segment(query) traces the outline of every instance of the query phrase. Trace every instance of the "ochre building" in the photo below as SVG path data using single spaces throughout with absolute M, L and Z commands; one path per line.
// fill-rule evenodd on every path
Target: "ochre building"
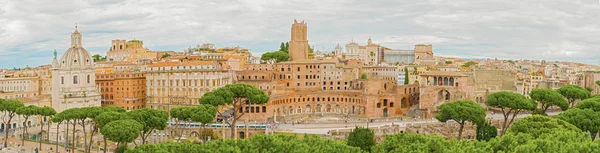
M 116 106 L 121 107 L 127 110 L 132 110 L 144 108 L 146 104 L 146 73 L 138 71 L 115 71 L 114 65 L 110 67 L 100 68 L 96 68 L 96 83 L 100 88 L 102 94 L 101 107 Z
M 370 118 L 393 117 L 401 117 L 407 115 L 411 107 L 419 105 L 419 88 L 417 84 L 405 85 L 397 85 L 397 68 L 372 66 L 367 67 L 343 58 L 333 58 L 318 60 L 306 58 L 307 52 L 303 47 L 308 45 L 305 22 L 294 22 L 292 28 L 292 41 L 290 41 L 290 61 L 273 64 L 247 64 L 243 70 L 237 71 L 234 78 L 236 83 L 243 83 L 250 84 L 267 92 L 270 98 L 267 104 L 259 105 L 243 105 L 239 113 L 246 113 L 241 119 L 256 120 L 295 120 L 297 116 L 340 116 Z M 362 74 L 367 75 L 367 79 L 361 78 Z

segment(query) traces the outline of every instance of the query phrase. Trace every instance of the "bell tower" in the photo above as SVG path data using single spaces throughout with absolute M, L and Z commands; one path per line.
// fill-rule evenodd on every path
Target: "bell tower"
M 291 28 L 291 40 L 289 43 L 289 47 L 290 61 L 300 60 L 304 59 L 308 59 L 308 51 L 309 45 L 308 47 L 307 32 L 307 26 L 305 22 L 301 21 L 300 23 L 295 20 Z
M 75 30 L 71 35 L 71 47 L 82 47 L 82 36 L 80 32 L 78 30 L 77 25 L 75 26 Z

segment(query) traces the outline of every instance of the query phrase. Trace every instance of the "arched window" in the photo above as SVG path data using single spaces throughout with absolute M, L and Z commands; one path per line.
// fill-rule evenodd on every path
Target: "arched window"
M 90 81 L 90 75 L 87 75 L 87 82 L 89 85 Z
M 78 84 L 78 77 L 77 76 L 73 76 L 73 84 Z
M 61 84 L 64 84 L 64 78 L 65 77 L 61 76 Z

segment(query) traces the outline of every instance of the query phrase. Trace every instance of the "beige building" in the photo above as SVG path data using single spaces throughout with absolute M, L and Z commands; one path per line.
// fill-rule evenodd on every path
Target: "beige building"
M 366 65 L 376 65 L 382 62 L 383 58 L 383 51 L 386 49 L 378 44 L 374 43 L 373 43 L 371 38 L 369 37 L 367 41 L 367 45 L 363 46 L 362 46 L 352 40 L 350 43 L 346 44 L 346 54 L 345 54 L 347 59 L 351 59 L 358 60 L 362 63 Z
M 595 82 L 600 80 L 600 73 L 596 72 L 592 72 L 591 71 L 587 72 L 584 72 L 580 77 L 579 85 L 583 87 L 589 87 L 593 89 L 592 91 L 592 95 L 600 94 L 600 85 L 596 84 L 597 83 Z
M 138 63 L 142 63 L 145 61 L 151 61 L 156 60 L 160 58 L 158 52 L 153 52 L 143 46 L 143 41 L 138 40 L 134 39 L 129 41 L 116 39 L 118 40 L 112 40 L 111 48 L 106 54 L 107 61 L 126 61 Z
M 453 101 L 458 100 L 474 100 L 474 88 L 472 82 L 467 75 L 459 72 L 431 71 L 421 74 L 420 73 L 421 78 L 420 85 L 420 110 L 419 114 L 421 117 L 430 118 L 436 113 L 437 113 L 439 105 L 444 103 Z
M 159 62 L 148 65 L 145 69 L 146 75 L 146 107 L 165 110 L 167 111 L 173 107 L 182 106 L 194 106 L 199 105 L 198 99 L 205 93 L 232 83 L 233 72 L 221 66 L 218 62 L 210 61 L 168 61 L 166 62 Z
M 517 76 L 515 72 L 508 70 L 474 70 L 471 77 L 473 78 L 475 89 L 475 102 L 481 103 L 485 103 L 488 95 L 495 92 L 504 91 L 517 92 L 517 87 L 516 89 L 515 83 L 517 80 Z

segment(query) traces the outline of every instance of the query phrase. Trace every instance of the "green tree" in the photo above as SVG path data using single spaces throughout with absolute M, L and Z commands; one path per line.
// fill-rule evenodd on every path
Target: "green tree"
M 360 77 L 362 79 L 367 79 L 368 78 L 366 73 L 362 73 Z
M 289 53 L 289 44 L 287 41 L 285 44 L 285 52 L 288 53 Z
M 542 88 L 536 88 L 532 90 L 531 91 L 529 95 L 532 99 L 541 104 L 541 108 L 540 113 L 545 114 L 546 110 L 552 106 L 557 106 L 561 108 L 563 110 L 567 110 L 569 104 L 562 95 L 558 92 L 554 90 Z
M 139 133 L 143 144 L 147 143 L 146 140 L 149 135 L 156 129 L 157 130 L 163 130 L 166 128 L 168 119 L 169 117 L 168 113 L 165 111 L 154 109 L 147 108 L 143 108 L 143 109 L 134 110 L 129 112 L 128 115 L 134 120 L 135 120 L 143 125 L 142 127 L 141 133 Z
M 123 113 L 127 111 L 124 108 L 116 106 L 109 106 L 107 107 L 102 107 L 104 113 L 105 112 L 119 112 Z
M 57 123 L 56 126 L 56 133 L 58 134 L 59 133 L 60 125 L 64 120 L 62 116 L 62 114 L 58 113 L 54 115 L 51 119 L 51 120 L 53 123 Z M 55 147 L 58 152 L 59 145 L 58 147 L 59 142 L 59 138 L 57 135 L 56 139 L 56 147 Z M 49 131 L 48 132 L 49 134 Z
M 600 80 L 599 80 L 595 82 L 599 87 L 600 85 Z
M 113 121 L 128 119 L 130 118 L 127 114 L 123 112 L 114 111 L 110 111 L 106 109 L 105 108 L 105 112 L 99 115 L 94 118 L 94 122 L 97 124 L 98 128 L 102 129 L 103 126 Z M 103 140 L 104 144 L 104 148 L 107 148 L 107 139 L 104 135 Z M 106 153 L 106 149 L 104 149 L 104 153 Z
M 46 132 L 47 133 L 46 137 L 49 141 L 50 125 L 51 121 L 46 121 L 48 119 L 53 116 L 57 113 L 52 107 L 44 106 L 39 108 L 39 115 L 43 117 L 44 118 L 44 122 L 46 122 L 46 124 L 48 124 Z M 42 122 L 40 131 L 42 131 L 43 131 L 44 125 Z M 38 148 L 42 148 L 41 145 L 41 140 Z M 42 139 L 42 133 L 40 132 L 40 139 Z
M 593 88 L 589 87 L 585 87 L 585 88 L 589 93 L 590 91 L 590 95 L 593 90 Z M 591 98 L 591 95 L 590 96 Z
M 405 75 L 404 84 L 407 85 L 410 83 L 409 80 L 408 68 L 406 66 L 404 69 Z
M 175 129 L 178 130 L 179 128 L 180 132 L 178 133 L 179 137 L 177 140 L 178 143 L 183 135 L 184 129 L 179 126 L 180 122 L 184 122 L 184 125 L 187 120 L 188 124 L 188 127 L 191 123 L 192 115 L 197 109 L 196 109 L 193 107 L 181 106 L 183 107 L 177 107 L 173 108 L 170 110 L 170 114 L 172 118 L 176 119 L 176 124 Z
M 305 136 L 304 138 L 297 138 L 296 136 L 282 135 L 257 135 L 247 139 L 232 140 L 234 139 L 211 141 L 204 143 L 184 143 L 169 142 L 157 144 L 149 144 L 138 146 L 132 150 L 128 150 L 127 153 L 207 153 L 235 152 L 244 153 L 271 152 L 273 153 L 288 152 L 304 152 L 327 153 L 364 153 L 360 148 L 349 146 L 341 142 L 333 140 L 324 139 L 314 135 Z
M 448 65 L 453 63 L 453 61 L 445 61 L 446 62 L 444 63 Z
M 595 112 L 600 112 L 600 97 L 595 97 L 591 98 L 583 100 L 576 105 L 576 108 L 583 109 L 591 109 Z
M 16 110 L 19 108 L 24 107 L 24 104 L 21 102 L 17 100 L 8 100 L 0 99 L 0 111 L 4 112 L 5 114 L 5 116 L 3 118 L 3 122 L 6 127 L 5 132 L 4 147 L 7 147 L 7 143 L 8 137 L 9 136 L 8 132 L 11 128 L 11 122 L 13 118 L 16 114 Z
M 213 122 L 215 119 L 217 111 L 215 107 L 211 105 L 202 105 L 192 110 L 191 120 L 196 122 L 200 122 L 202 125 L 201 137 L 204 141 L 205 139 L 205 133 L 206 125 L 209 123 Z
M 581 87 L 577 85 L 565 85 L 556 90 L 558 92 L 566 98 L 571 106 L 572 107 L 576 106 L 575 105 L 575 100 L 579 99 L 582 100 L 590 97 L 590 91 L 586 90 L 586 89 Z
M 264 104 L 268 102 L 269 97 L 264 91 L 257 88 L 251 85 L 245 84 L 230 84 L 225 86 L 204 94 L 199 101 L 202 104 L 206 104 L 211 105 L 216 107 L 223 106 L 233 107 L 233 115 L 230 122 L 226 120 L 223 120 L 231 126 L 231 136 L 236 139 L 236 134 L 235 130 L 237 120 L 245 114 L 245 111 L 239 111 L 250 105 Z M 224 115 L 219 111 L 217 111 L 222 117 Z
M 286 52 L 284 53 L 289 53 L 288 48 L 288 46 L 289 44 L 282 42 L 281 42 L 279 51 Z
M 535 110 L 537 106 L 536 106 L 535 102 L 531 100 L 520 94 L 504 91 L 493 93 L 487 97 L 486 105 L 490 107 L 498 108 L 502 111 L 504 119 L 501 129 L 500 134 L 503 135 L 506 131 L 506 130 L 514 120 L 515 118 L 520 112 L 530 110 L 530 111 Z M 510 121 L 508 120 L 510 117 Z
M 279 51 L 275 51 L 273 52 L 267 52 L 261 55 L 261 60 L 270 62 L 271 63 L 276 63 L 286 61 L 290 60 L 289 59 L 289 54 L 287 52 Z
M 86 152 L 90 152 L 93 141 L 94 134 L 98 132 L 98 126 L 96 122 L 95 124 L 94 118 L 103 113 L 105 109 L 101 107 L 93 106 L 89 107 L 87 107 L 81 108 L 82 113 L 86 116 L 80 118 L 79 124 L 82 126 L 84 135 L 84 143 L 84 147 L 86 150 Z M 86 140 L 85 138 L 87 138 L 87 133 L 85 129 L 86 127 L 86 122 L 88 126 L 89 124 L 90 126 L 90 135 L 89 140 Z
M 435 135 L 431 136 L 424 135 L 420 134 L 400 133 L 401 134 L 386 135 L 385 140 L 381 143 L 377 144 L 373 149 L 372 152 L 383 153 L 389 152 L 392 153 L 413 152 L 426 153 L 464 152 L 473 153 L 485 153 L 486 151 L 485 145 L 478 145 L 483 143 L 477 141 L 473 141 L 470 143 L 463 141 L 451 140 L 447 140 L 440 136 Z
M 472 67 L 470 66 L 477 64 L 473 61 L 468 61 L 468 62 L 463 64 L 462 67 Z
M 25 119 L 23 125 L 24 129 L 22 135 L 22 144 L 21 144 L 23 147 L 24 143 L 25 137 L 29 135 L 28 130 L 27 130 L 29 125 L 27 123 L 28 119 L 32 116 L 40 114 L 39 113 L 39 109 L 38 107 L 33 105 L 28 105 L 30 106 L 21 107 L 15 110 L 15 113 L 22 116 Z
M 600 130 L 600 113 L 596 112 L 595 112 L 591 109 L 585 109 L 573 108 L 559 114 L 558 114 L 557 118 L 572 124 L 573 125 L 585 132 L 590 132 L 591 136 L 591 139 L 594 140 L 596 135 Z
M 372 147 L 376 144 L 373 131 L 371 129 L 367 128 L 362 128 L 357 126 L 349 135 L 348 137 L 347 144 L 350 146 L 358 147 L 365 151 L 370 152 Z
M 480 141 L 488 141 L 491 139 L 496 137 L 498 131 L 496 127 L 486 122 L 477 125 L 476 130 L 476 139 Z
M 166 58 L 172 55 L 169 55 L 171 54 L 166 53 L 162 55 L 161 58 Z
M 107 139 L 117 143 L 117 146 L 120 146 L 120 144 L 126 144 L 132 142 L 139 136 L 138 133 L 143 130 L 144 126 L 143 123 L 140 123 L 135 120 L 130 119 L 127 119 L 123 120 L 119 120 L 110 122 L 101 128 L 101 132 Z
M 314 46 L 309 45 L 308 48 L 309 46 L 308 51 L 310 53 L 314 53 Z
M 533 115 L 522 118 L 518 120 L 508 129 L 507 134 L 526 134 L 530 135 L 535 139 L 542 137 L 542 138 L 553 132 L 559 132 L 570 131 L 579 133 L 583 132 L 575 126 L 569 123 L 562 120 L 546 116 L 538 115 Z
M 443 104 L 439 106 L 439 111 L 436 115 L 435 118 L 441 122 L 445 122 L 449 120 L 453 120 L 457 122 L 460 126 L 459 130 L 458 139 L 461 139 L 462 134 L 465 122 L 471 122 L 476 124 L 480 124 L 484 122 L 486 116 L 486 112 L 484 108 L 478 104 L 472 101 L 468 100 L 461 101 L 456 101 Z
M 82 110 L 80 109 L 82 108 L 69 108 L 71 109 L 67 109 L 61 112 L 63 120 L 66 122 L 66 134 L 67 148 L 69 145 L 69 143 L 75 145 L 75 136 L 76 128 L 77 124 L 80 119 L 81 118 L 86 116 Z M 71 139 L 69 139 L 69 125 L 72 125 L 73 130 L 72 128 L 71 133 L 72 131 Z
M 98 54 L 94 54 L 92 57 L 94 62 L 97 62 L 101 60 L 102 56 Z
M 97 62 L 106 61 L 106 57 L 104 56 L 102 56 L 98 54 L 94 54 L 92 57 L 94 62 Z

